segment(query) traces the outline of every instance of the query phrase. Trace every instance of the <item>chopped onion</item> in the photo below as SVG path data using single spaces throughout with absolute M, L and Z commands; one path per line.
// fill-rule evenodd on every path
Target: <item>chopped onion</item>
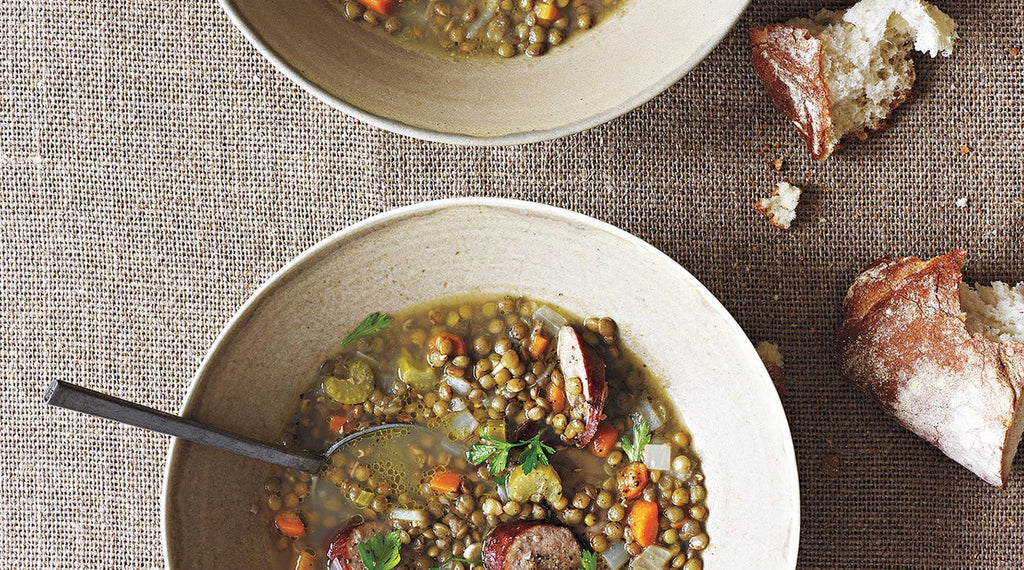
M 686 483 L 692 481 L 692 475 L 685 475 L 676 471 L 665 471 L 665 473 L 682 483 Z
M 630 564 L 630 570 L 662 570 L 666 568 L 672 557 L 671 552 L 664 548 L 656 545 L 650 545 L 644 549 L 642 553 Z
M 466 396 L 472 388 L 469 382 L 463 379 L 450 376 L 445 376 L 445 380 L 456 394 Z
M 383 393 L 387 394 L 391 394 L 395 393 L 394 387 L 397 379 L 395 372 L 382 369 L 378 360 L 368 355 L 357 350 L 354 354 L 356 360 L 360 360 L 370 364 L 373 369 L 378 372 L 378 383 Z
M 471 24 L 467 30 L 466 37 L 471 39 L 475 39 L 477 34 L 481 28 L 491 20 L 495 13 L 494 8 L 491 3 L 488 3 L 475 21 Z
M 547 367 L 542 373 L 542 374 L 537 377 L 536 383 L 540 383 L 549 376 L 555 367 L 557 362 L 552 361 Z
M 623 542 L 616 542 L 607 549 L 602 555 L 609 570 L 619 570 L 629 559 L 629 555 L 625 550 Z
M 670 445 L 663 443 L 649 443 L 644 450 L 644 463 L 649 469 L 663 471 L 671 469 L 672 452 Z
M 499 483 L 497 486 L 497 491 L 499 499 L 502 503 L 508 502 L 509 496 L 507 488 L 507 484 L 503 483 Z
M 652 432 L 663 426 L 663 422 L 659 417 L 647 397 L 642 397 L 638 405 L 638 411 L 643 416 Z
M 454 456 L 459 457 L 465 456 L 466 451 L 465 446 L 459 442 L 453 441 L 447 438 L 442 438 L 439 445 Z
M 479 425 L 479 423 L 469 411 L 464 410 L 452 416 L 449 425 L 449 433 L 454 441 L 460 441 L 465 439 L 474 433 Z
M 378 360 L 357 350 L 355 353 L 356 358 L 364 361 L 376 368 L 380 368 L 380 364 Z
M 417 509 L 393 508 L 389 514 L 389 518 L 394 521 L 398 521 L 409 522 L 418 525 L 422 525 L 426 523 L 426 515 L 423 510 Z
M 546 331 L 553 336 L 557 335 L 559 329 L 568 322 L 567 319 L 546 305 L 542 305 L 536 310 L 532 316 L 533 319 L 538 320 L 542 322 Z
M 396 394 L 396 389 L 397 375 L 392 372 L 382 370 L 378 377 L 378 383 L 383 393 L 388 394 Z

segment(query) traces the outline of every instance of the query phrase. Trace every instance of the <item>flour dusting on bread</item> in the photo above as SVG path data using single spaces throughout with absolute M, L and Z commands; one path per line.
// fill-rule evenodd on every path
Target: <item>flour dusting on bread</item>
M 1013 339 L 1021 320 L 1013 317 L 1023 299 L 1003 283 L 975 289 L 962 287 L 961 270 L 967 254 L 961 250 L 926 261 L 913 257 L 879 259 L 855 279 L 844 301 L 844 320 L 838 332 L 839 361 L 846 376 L 879 403 L 896 420 L 993 485 L 1005 486 L 1024 426 L 1024 344 Z

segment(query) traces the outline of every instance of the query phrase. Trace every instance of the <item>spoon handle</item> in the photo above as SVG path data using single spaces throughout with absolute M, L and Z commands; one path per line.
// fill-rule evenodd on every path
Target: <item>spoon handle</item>
M 277 446 L 214 428 L 195 421 L 166 413 L 59 380 L 55 380 L 49 385 L 44 398 L 45 403 L 162 433 L 284 467 L 317 474 L 323 462 L 322 457 L 296 452 Z

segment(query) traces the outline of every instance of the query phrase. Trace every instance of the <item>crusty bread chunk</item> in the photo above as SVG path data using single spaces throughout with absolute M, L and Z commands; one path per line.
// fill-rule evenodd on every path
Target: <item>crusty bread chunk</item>
M 759 213 L 767 217 L 772 225 L 781 229 L 789 230 L 796 215 L 796 209 L 798 205 L 801 193 L 801 189 L 785 181 L 777 183 L 770 197 L 760 199 L 753 204 L 754 209 Z
M 879 259 L 855 279 L 844 301 L 844 320 L 838 331 L 839 358 L 844 373 L 852 382 L 874 398 L 895 419 L 989 483 L 1004 486 L 1024 428 L 1024 343 L 1017 334 L 1024 328 L 1024 313 L 1020 312 L 1023 284 L 1012 290 L 1000 283 L 976 290 L 962 287 L 961 269 L 967 254 L 961 250 L 926 261 L 913 257 Z
M 812 18 L 795 19 L 785 24 L 774 24 L 751 30 L 749 36 L 752 63 L 773 102 L 797 127 L 814 159 L 825 159 L 844 141 L 866 139 L 870 134 L 887 126 L 892 110 L 913 97 L 916 74 L 910 54 L 912 48 L 932 56 L 951 54 L 957 37 L 954 21 L 934 6 L 921 0 L 862 0 L 846 11 L 821 10 Z

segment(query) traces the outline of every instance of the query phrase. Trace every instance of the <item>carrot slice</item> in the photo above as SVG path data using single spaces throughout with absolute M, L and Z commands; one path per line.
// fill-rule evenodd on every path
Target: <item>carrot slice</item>
M 390 15 L 394 7 L 394 4 L 393 0 L 357 0 L 365 7 L 385 15 Z
M 275 516 L 275 526 L 283 535 L 294 538 L 298 538 L 306 534 L 306 527 L 301 517 L 295 512 L 288 511 L 279 513 Z
M 537 3 L 534 7 L 534 12 L 538 19 L 549 21 L 556 19 L 558 15 L 558 9 L 554 4 L 546 3 Z
M 557 385 L 550 383 L 548 389 L 548 398 L 552 411 L 557 414 L 563 411 L 567 404 L 566 395 L 564 389 Z
M 528 350 L 531 355 L 535 358 L 539 358 L 549 344 L 549 339 L 543 336 L 538 334 L 531 339 Z
M 637 500 L 632 506 L 627 520 L 632 531 L 634 539 L 638 543 L 643 547 L 651 546 L 656 541 L 659 528 L 658 515 L 659 517 L 659 511 L 657 503 L 653 501 Z
M 431 339 L 430 343 L 435 349 L 439 349 L 439 341 L 442 339 L 446 339 L 450 341 L 453 348 L 451 352 L 457 356 L 466 355 L 466 344 L 459 336 L 452 333 L 438 333 Z
M 347 422 L 347 418 L 343 416 L 337 415 L 331 415 L 328 420 L 329 424 L 329 428 L 332 433 L 340 433 L 344 428 Z
M 462 479 L 461 475 L 457 473 L 445 471 L 438 471 L 433 477 L 430 484 L 431 489 L 435 492 L 440 493 L 454 493 L 458 491 L 460 487 Z
M 632 499 L 639 496 L 648 482 L 648 468 L 641 462 L 632 462 L 621 469 L 618 473 L 617 477 L 618 489 L 621 496 L 626 499 Z
M 303 550 L 298 554 L 294 568 L 294 570 L 314 570 L 315 566 L 315 560 L 316 556 L 311 550 Z
M 594 454 L 600 457 L 607 457 L 610 453 L 618 439 L 618 433 L 608 422 L 601 422 L 598 426 L 596 433 L 589 446 Z

